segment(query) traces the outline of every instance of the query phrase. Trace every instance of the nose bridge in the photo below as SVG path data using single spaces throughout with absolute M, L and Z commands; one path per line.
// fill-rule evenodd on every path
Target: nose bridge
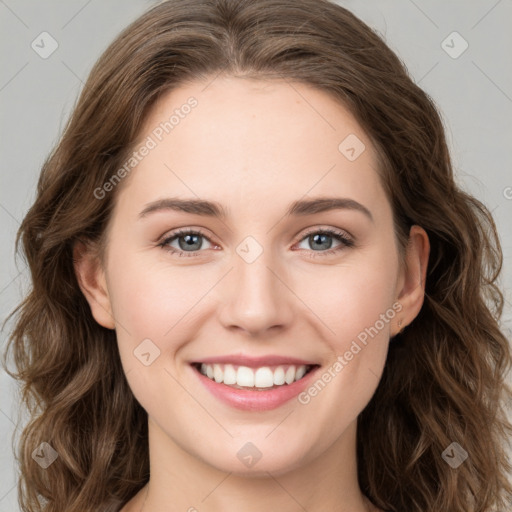
M 224 305 L 222 309 L 221 320 L 226 327 L 235 326 L 254 333 L 280 325 L 287 324 L 291 317 L 289 300 L 291 295 L 278 277 L 281 273 L 279 263 L 272 258 L 273 251 L 269 248 L 265 248 L 253 237 L 248 237 L 239 244 L 233 257 L 234 268 L 228 285 L 223 292 L 222 301 Z

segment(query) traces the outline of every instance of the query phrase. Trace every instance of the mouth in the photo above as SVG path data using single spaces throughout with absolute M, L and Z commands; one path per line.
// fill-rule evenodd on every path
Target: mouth
M 213 364 L 201 363 L 192 363 L 191 366 L 198 372 L 212 381 L 229 387 L 235 389 L 253 391 L 267 391 L 291 385 L 303 379 L 321 365 L 315 364 L 284 364 L 268 366 L 251 367 L 242 365 L 217 363 Z
M 239 410 L 254 412 L 261 412 L 275 409 L 290 401 L 311 385 L 321 366 L 317 364 L 302 364 L 306 361 L 295 360 L 292 365 L 290 360 L 285 364 L 281 359 L 272 365 L 262 366 L 261 362 L 253 360 L 243 360 L 248 366 L 235 364 L 234 362 L 222 362 L 218 359 L 215 361 L 190 363 L 193 372 L 207 391 L 216 399 L 222 403 Z

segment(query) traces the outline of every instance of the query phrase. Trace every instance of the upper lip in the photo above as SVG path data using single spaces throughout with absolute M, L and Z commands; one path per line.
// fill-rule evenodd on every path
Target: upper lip
M 208 364 L 230 364 L 254 368 L 266 366 L 291 365 L 315 365 L 319 364 L 314 362 L 287 356 L 275 355 L 269 355 L 256 357 L 252 356 L 231 354 L 222 356 L 203 358 L 199 360 L 192 361 L 191 364 L 197 364 L 201 363 Z

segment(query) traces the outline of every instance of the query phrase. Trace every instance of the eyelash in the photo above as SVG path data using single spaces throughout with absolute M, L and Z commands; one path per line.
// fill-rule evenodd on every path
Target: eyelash
M 324 234 L 329 235 L 341 242 L 341 245 L 335 248 L 324 251 L 314 251 L 309 257 L 314 258 L 321 255 L 322 256 L 334 254 L 343 249 L 353 247 L 355 244 L 353 240 L 344 232 L 329 228 L 323 229 L 317 229 L 319 228 L 307 231 L 299 241 L 301 242 L 308 237 L 314 234 Z M 157 245 L 162 248 L 162 249 L 171 253 L 186 257 L 194 257 L 199 256 L 200 251 L 189 252 L 178 250 L 168 245 L 173 240 L 186 235 L 194 235 L 203 237 L 211 242 L 207 236 L 200 231 L 187 229 L 179 229 L 166 238 Z

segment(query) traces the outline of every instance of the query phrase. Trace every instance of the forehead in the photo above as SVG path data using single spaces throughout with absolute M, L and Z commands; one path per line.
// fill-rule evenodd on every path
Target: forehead
M 238 78 L 218 77 L 205 81 L 185 84 L 163 95 L 150 111 L 141 130 L 135 149 L 145 146 L 152 146 L 139 161 L 124 184 L 122 194 L 135 195 L 141 200 L 153 200 L 166 195 L 208 198 L 230 205 L 236 202 L 261 207 L 267 202 L 288 204 L 306 195 L 346 195 L 375 204 L 383 198 L 378 176 L 375 151 L 368 137 L 345 106 L 326 93 L 305 84 L 274 80 L 268 81 Z

